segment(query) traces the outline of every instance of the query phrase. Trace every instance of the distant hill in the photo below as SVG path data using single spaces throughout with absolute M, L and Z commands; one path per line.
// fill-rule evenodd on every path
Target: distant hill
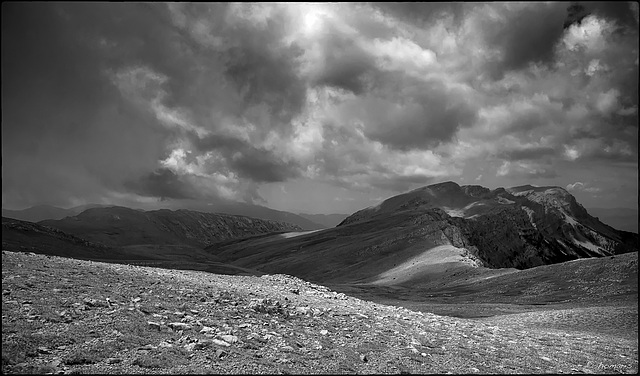
M 305 230 L 316 230 L 335 226 L 335 224 L 329 226 L 317 223 L 305 217 L 288 212 L 271 209 L 263 206 L 238 202 L 219 202 L 213 205 L 205 202 L 190 200 L 185 200 L 173 202 L 165 203 L 163 207 L 173 210 L 178 210 L 183 209 L 208 213 L 218 213 L 245 216 L 255 218 L 283 222 L 287 222 L 299 226 Z M 114 205 L 88 204 L 67 209 L 57 207 L 48 205 L 40 205 L 21 210 L 14 210 L 2 209 L 2 216 L 12 218 L 33 222 L 38 222 L 50 219 L 56 220 L 71 216 L 77 215 L 88 209 L 111 207 Z M 157 210 L 157 206 L 151 208 L 147 207 L 146 210 Z M 334 222 L 332 215 L 331 223 Z
M 26 252 L 79 259 L 160 267 L 174 269 L 198 270 L 221 274 L 246 275 L 263 275 L 261 272 L 219 262 L 219 259 L 197 247 L 186 245 L 166 245 L 150 244 L 123 246 L 110 246 L 86 240 L 51 227 L 30 222 L 2 217 L 2 249 L 17 252 Z
M 304 230 L 314 230 L 326 228 L 325 226 L 303 217 L 289 212 L 271 209 L 263 206 L 238 202 L 231 203 L 219 203 L 209 206 L 204 206 L 184 207 L 188 209 L 206 212 L 224 213 L 234 215 L 239 215 L 268 220 L 283 222 L 287 222 L 298 226 Z
M 75 216 L 57 220 L 46 220 L 38 223 L 49 226 L 88 240 L 114 246 L 123 246 L 145 244 L 174 245 L 188 245 L 198 247 L 203 247 L 212 242 L 233 238 L 265 233 L 303 230 L 298 226 L 286 223 L 232 215 L 207 213 L 185 210 L 172 211 L 165 209 L 146 212 L 123 207 L 115 207 L 89 209 Z
M 29 222 L 2 217 L 2 250 L 30 252 L 67 257 L 81 258 L 86 259 L 94 259 L 125 258 L 123 253 L 121 253 L 115 248 L 92 242 L 86 240 L 66 233 L 57 229 Z
M 54 206 L 46 205 L 39 205 L 22 210 L 14 210 L 2 209 L 2 216 L 32 222 L 38 222 L 47 219 L 61 219 L 74 213 L 68 209 L 59 208 Z
M 327 228 L 335 227 L 346 218 L 350 215 L 346 214 L 310 214 L 298 213 L 298 215 L 311 221 L 317 223 L 326 227 Z
M 103 207 L 108 207 L 111 205 L 91 204 L 78 206 L 68 209 L 61 208 L 49 205 L 39 205 L 21 210 L 16 210 L 2 209 L 2 216 L 4 217 L 33 222 L 37 222 L 49 219 L 61 219 L 70 216 L 76 215 L 90 208 Z

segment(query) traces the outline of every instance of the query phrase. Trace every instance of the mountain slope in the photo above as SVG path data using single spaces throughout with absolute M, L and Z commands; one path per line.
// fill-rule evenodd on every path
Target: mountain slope
M 255 218 L 288 223 L 299 226 L 302 230 L 313 230 L 322 229 L 326 227 L 307 218 L 289 212 L 277 210 L 258 205 L 236 202 L 229 202 L 227 203 L 219 203 L 210 206 L 196 205 L 186 205 L 185 208 L 198 211 L 207 212 L 224 213 L 224 214 L 245 216 Z
M 26 221 L 2 217 L 2 244 L 3 250 L 20 251 L 39 253 L 58 256 L 91 259 L 125 258 L 124 254 L 120 252 L 115 248 L 87 241 L 78 237 L 71 235 L 57 229 L 41 225 Z
M 235 266 L 220 262 L 216 257 L 197 247 L 186 245 L 164 245 L 150 244 L 123 246 L 108 246 L 103 244 L 92 242 L 64 232 L 58 229 L 30 222 L 2 217 L 2 250 L 28 252 L 79 259 L 152 266 L 175 269 L 198 270 L 221 274 L 244 275 L 263 275 L 259 271 Z
M 266 235 L 214 243 L 205 249 L 226 262 L 240 266 L 258 269 L 265 272 L 290 274 L 313 281 L 373 282 L 381 278 L 382 274 L 406 261 L 421 255 L 439 246 L 447 246 L 439 252 L 431 252 L 429 257 L 432 267 L 444 272 L 451 272 L 457 270 L 477 269 L 483 262 L 474 256 L 475 251 L 448 215 L 442 210 L 435 208 L 418 213 L 412 212 L 403 212 L 391 213 L 380 220 L 367 221 L 346 226 L 306 233 L 291 237 L 283 235 Z
M 300 231 L 300 227 L 288 223 L 222 214 L 204 213 L 186 210 L 173 211 L 165 209 L 145 212 L 122 207 L 111 207 L 89 209 L 74 217 L 68 217 L 61 220 L 47 220 L 40 223 L 89 240 L 115 246 L 124 246 L 144 244 L 175 245 L 186 245 L 201 247 L 216 241 L 264 233 L 290 231 Z
M 449 182 L 421 188 L 386 200 L 379 205 L 356 212 L 334 228 L 288 237 L 280 235 L 258 237 L 215 243 L 206 248 L 224 262 L 270 273 L 287 273 L 316 282 L 377 284 L 388 285 L 435 282 L 446 284 L 476 278 L 494 277 L 509 270 L 524 269 L 582 258 L 598 257 L 637 250 L 637 235 L 613 229 L 592 217 L 564 190 L 554 187 L 521 187 L 491 190 L 477 186 L 460 186 Z
M 493 320 L 446 317 L 361 300 L 289 276 L 269 275 L 260 278 L 216 275 L 205 273 L 116 265 L 10 252 L 2 252 L 3 295 L 2 372 L 8 374 L 378 374 L 564 373 L 637 373 L 637 304 L 627 307 L 599 305 L 595 308 L 576 306 L 561 310 L 543 306 L 535 308 L 536 320 L 522 320 L 522 315 L 505 315 Z M 603 326 L 615 327 L 626 336 L 596 330 Z M 599 300 L 606 303 L 607 295 L 601 295 Z
M 543 187 L 523 186 L 506 189 L 502 188 L 492 190 L 479 186 L 460 186 L 452 182 L 445 182 L 424 187 L 387 199 L 378 205 L 358 211 L 343 221 L 339 226 L 379 218 L 394 211 L 411 210 L 418 211 L 430 208 L 440 208 L 456 219 L 458 226 L 474 245 L 478 246 L 480 257 L 493 267 L 513 267 L 524 268 L 578 258 L 609 255 L 637 250 L 638 244 L 637 234 L 616 230 L 594 218 L 564 189 L 557 187 Z

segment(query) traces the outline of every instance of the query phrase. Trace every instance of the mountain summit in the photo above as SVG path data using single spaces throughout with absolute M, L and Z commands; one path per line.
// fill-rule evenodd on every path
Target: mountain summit
M 636 234 L 614 229 L 588 214 L 587 210 L 565 189 L 558 187 L 537 187 L 529 185 L 491 190 L 477 185 L 460 186 L 453 182 L 445 182 L 419 188 L 388 199 L 375 206 L 358 211 L 344 220 L 339 226 L 344 226 L 365 221 L 378 220 L 391 213 L 403 211 L 418 213 L 435 208 L 443 210 L 478 249 L 478 256 L 490 266 L 525 268 L 577 258 L 609 255 L 637 250 L 638 239 Z

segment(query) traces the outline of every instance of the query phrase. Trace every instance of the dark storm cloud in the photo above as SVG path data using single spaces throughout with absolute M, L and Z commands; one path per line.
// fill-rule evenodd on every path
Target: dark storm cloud
M 464 12 L 466 6 L 472 6 L 470 4 L 451 2 L 378 2 L 370 4 L 386 13 L 405 21 L 421 26 L 443 16 L 452 15 L 455 25 L 463 21 Z
M 124 183 L 125 188 L 141 196 L 154 197 L 158 197 L 164 199 L 189 199 L 198 198 L 198 195 L 189 182 L 183 181 L 180 177 L 172 171 L 166 168 L 161 168 L 137 180 L 129 181 Z
M 148 114 L 120 101 L 120 95 L 112 85 L 105 70 L 122 62 L 132 50 L 116 45 L 117 53 L 108 49 L 112 42 L 95 33 L 98 24 L 111 22 L 115 34 L 124 25 L 112 16 L 119 13 L 112 8 L 110 12 L 98 5 L 93 8 L 80 4 L 7 3 L 2 5 L 2 86 L 3 120 L 2 126 L 3 174 L 10 179 L 3 181 L 3 197 L 15 199 L 17 205 L 46 200 L 55 200 L 63 205 L 77 197 L 102 195 L 106 190 L 119 188 L 122 177 L 130 177 L 155 167 L 158 157 L 164 152 L 162 140 L 167 136 L 153 125 L 153 120 Z M 84 18 L 92 17 L 93 11 L 101 13 L 94 24 Z M 24 178 L 24 174 L 39 178 L 33 179 Z M 138 23 L 144 24 L 146 19 L 142 16 Z
M 610 20 L 614 20 L 622 26 L 638 28 L 638 22 L 637 17 L 631 9 L 631 2 L 611 1 L 605 1 L 603 2 L 577 2 L 577 4 L 583 7 L 588 14 L 593 14 Z
M 199 151 L 203 153 L 214 150 L 220 152 L 224 158 L 227 168 L 238 173 L 242 178 L 246 178 L 256 182 L 280 182 L 299 175 L 299 166 L 295 163 L 291 161 L 284 161 L 272 152 L 252 145 L 246 141 L 232 137 L 223 135 L 210 135 L 205 137 L 192 139 L 193 144 Z M 214 172 L 213 169 L 208 172 Z
M 352 92 L 356 94 L 361 94 L 367 86 L 366 76 L 374 69 L 374 61 L 370 54 L 358 46 L 353 38 L 339 33 L 330 22 L 324 21 L 326 26 L 322 38 L 318 43 L 324 60 L 320 63 L 320 69 L 314 72 L 312 79 L 316 85 L 326 85 L 341 88 Z
M 299 175 L 296 164 L 289 162 L 284 162 L 278 158 L 269 151 L 255 148 L 248 148 L 243 151 L 234 153 L 231 158 L 230 165 L 241 177 L 248 178 L 256 182 L 280 182 Z
M 608 175 L 606 166 L 637 165 L 638 49 L 637 9 L 627 4 L 585 4 L 584 18 L 568 15 L 569 3 L 397 3 L 391 4 L 263 3 L 144 3 L 3 3 L 2 8 L 2 105 L 3 201 L 18 207 L 44 202 L 61 205 L 110 200 L 148 201 L 152 198 L 214 200 L 218 197 L 261 201 L 259 189 L 273 191 L 319 181 L 360 191 L 403 190 L 443 179 L 475 179 L 479 173 L 467 165 L 477 165 L 485 177 L 495 175 L 504 181 L 551 179 L 594 165 L 593 174 Z M 573 23 L 563 29 L 566 18 Z
M 492 21 L 485 21 L 485 37 L 488 45 L 499 50 L 501 54 L 497 61 L 489 61 L 485 67 L 494 79 L 500 79 L 506 71 L 523 69 L 530 63 L 540 63 L 547 64 L 553 61 L 555 46 L 564 31 L 563 26 L 567 16 L 567 4 L 561 3 L 553 3 L 551 4 L 537 4 L 533 6 L 525 6 L 521 9 L 506 13 L 505 22 L 499 23 Z
M 238 37 L 243 37 L 242 42 L 226 51 L 226 74 L 242 91 L 245 105 L 258 105 L 265 104 L 269 107 L 271 116 L 281 121 L 277 126 L 289 126 L 288 122 L 301 111 L 306 95 L 306 88 L 303 82 L 296 76 L 296 58 L 301 54 L 301 50 L 295 46 L 274 48 L 270 44 L 272 36 L 267 33 L 249 33 L 243 34 L 240 30 Z
M 477 109 L 455 90 L 447 88 L 444 83 L 436 81 L 424 82 L 412 82 L 413 79 L 392 74 L 386 76 L 385 80 L 396 79 L 401 87 L 398 97 L 389 98 L 373 96 L 359 98 L 346 107 L 345 112 L 363 122 L 365 134 L 371 139 L 381 142 L 395 149 L 402 150 L 408 150 L 417 148 L 425 150 L 451 140 L 459 128 L 471 125 L 477 117 Z M 384 83 L 383 87 L 390 93 L 394 93 L 393 88 Z

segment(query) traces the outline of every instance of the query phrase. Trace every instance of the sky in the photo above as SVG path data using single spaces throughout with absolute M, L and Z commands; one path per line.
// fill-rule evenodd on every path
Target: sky
M 229 199 L 298 213 L 351 213 L 408 190 L 445 181 L 496 188 L 526 185 L 565 187 L 586 207 L 638 207 L 638 3 L 288 3 L 3 3 L 2 8 L 2 208 L 19 209 L 41 204 L 69 207 L 91 203 L 151 205 L 189 200 L 213 203 Z

